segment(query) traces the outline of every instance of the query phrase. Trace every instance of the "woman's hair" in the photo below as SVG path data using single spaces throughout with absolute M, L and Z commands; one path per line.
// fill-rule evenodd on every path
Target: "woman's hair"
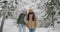
M 32 19 L 33 22 L 35 18 L 35 16 L 34 12 L 29 12 L 27 16 L 27 18 L 28 22 L 30 18 L 29 17 L 30 14 L 33 14 Z

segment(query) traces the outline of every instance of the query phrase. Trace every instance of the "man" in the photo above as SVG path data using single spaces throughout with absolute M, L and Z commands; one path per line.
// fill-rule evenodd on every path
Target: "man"
M 25 11 L 23 11 L 19 16 L 18 20 L 17 21 L 19 28 L 19 32 L 21 32 L 23 28 L 23 32 L 27 31 L 26 30 L 26 25 L 25 27 L 26 24 L 24 20 L 25 16 L 27 12 Z
M 35 30 L 37 26 L 37 19 L 35 14 L 32 10 L 32 7 L 31 9 L 30 7 L 29 12 L 27 16 L 27 22 L 28 20 L 27 27 L 29 28 L 29 32 L 35 32 Z

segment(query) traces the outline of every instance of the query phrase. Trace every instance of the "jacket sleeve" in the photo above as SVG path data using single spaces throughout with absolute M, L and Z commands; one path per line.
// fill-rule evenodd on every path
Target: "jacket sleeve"
M 17 20 L 17 22 L 18 24 L 21 17 L 22 14 L 20 14 Z
M 27 18 L 27 16 L 24 17 L 24 22 L 27 24 L 28 23 Z
M 35 21 L 34 19 L 35 23 L 36 28 L 37 26 L 37 16 L 35 16 Z

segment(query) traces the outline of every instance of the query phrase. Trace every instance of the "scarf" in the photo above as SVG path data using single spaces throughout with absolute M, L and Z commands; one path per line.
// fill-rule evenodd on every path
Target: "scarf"
M 30 18 L 29 17 L 30 14 L 33 14 L 32 19 L 33 22 L 35 18 L 35 16 L 34 12 L 29 12 L 27 16 L 27 18 L 28 22 Z

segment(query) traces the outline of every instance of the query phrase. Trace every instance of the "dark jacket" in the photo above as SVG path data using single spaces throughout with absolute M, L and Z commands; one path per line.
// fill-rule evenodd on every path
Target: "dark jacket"
M 17 21 L 18 24 L 25 24 L 24 20 L 25 14 L 21 13 L 19 16 L 18 20 Z

